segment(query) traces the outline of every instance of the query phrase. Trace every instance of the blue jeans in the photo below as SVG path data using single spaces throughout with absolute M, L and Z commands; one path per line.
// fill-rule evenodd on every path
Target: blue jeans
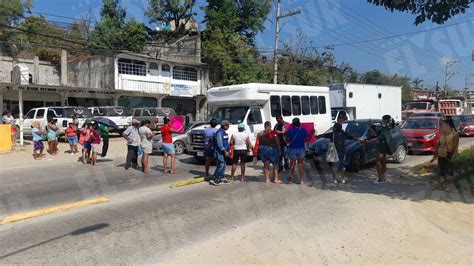
M 225 178 L 225 174 L 226 162 L 225 157 L 223 153 L 219 151 L 215 151 L 214 155 L 216 159 L 216 167 L 215 171 L 213 175 L 213 179 L 217 181 L 224 180 Z
M 279 171 L 282 171 L 283 169 L 283 167 L 288 170 L 290 168 L 288 154 L 288 147 L 284 144 L 280 145 L 282 154 L 279 161 Z

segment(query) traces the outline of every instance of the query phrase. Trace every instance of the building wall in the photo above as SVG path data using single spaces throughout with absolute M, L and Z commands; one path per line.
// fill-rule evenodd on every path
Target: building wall
M 44 61 L 39 61 L 39 80 L 36 84 L 47 85 L 60 85 L 60 77 L 59 66 L 55 66 L 48 62 Z M 13 58 L 5 56 L 0 56 L 0 83 L 11 83 L 11 73 L 13 66 Z M 18 63 L 28 67 L 29 73 L 34 76 L 34 61 L 29 59 L 18 59 Z
M 77 87 L 97 89 L 114 89 L 114 61 L 113 57 L 101 56 L 94 56 L 89 58 L 80 60 L 73 61 L 68 63 L 68 86 L 73 87 Z

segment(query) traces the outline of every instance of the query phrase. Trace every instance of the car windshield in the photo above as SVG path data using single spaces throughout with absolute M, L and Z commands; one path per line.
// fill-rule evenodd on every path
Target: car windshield
M 433 119 L 415 119 L 411 120 L 407 120 L 402 126 L 402 129 L 437 129 L 438 125 L 437 120 Z
M 220 108 L 219 108 L 213 113 L 212 118 L 217 120 L 218 124 L 219 123 L 224 120 L 228 120 L 230 124 L 238 124 L 244 121 L 245 116 L 249 108 L 247 107 L 222 107 Z
M 427 103 L 421 102 L 416 102 L 412 103 L 407 103 L 405 106 L 405 110 L 412 110 L 419 109 L 423 110 L 427 109 L 426 106 L 427 108 Z
M 468 123 L 474 123 L 474 116 L 460 116 L 459 119 L 461 122 Z
M 94 115 L 101 116 L 107 116 L 111 117 L 122 116 L 131 116 L 132 114 L 130 110 L 126 108 L 122 107 L 103 107 L 101 108 L 95 108 L 94 111 Z
M 353 136 L 360 137 L 362 137 L 366 131 L 368 126 L 368 122 L 357 122 L 353 121 L 351 122 L 343 123 L 342 126 L 343 130 L 347 133 Z
M 331 114 L 332 120 L 335 120 L 337 115 L 338 111 L 331 111 Z

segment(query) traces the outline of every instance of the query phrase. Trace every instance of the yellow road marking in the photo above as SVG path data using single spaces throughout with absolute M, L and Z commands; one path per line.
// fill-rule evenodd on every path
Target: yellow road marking
M 180 181 L 174 183 L 170 185 L 170 188 L 173 188 L 185 186 L 193 184 L 200 183 L 205 181 L 205 178 L 195 178 L 195 179 Z
M 95 204 L 107 202 L 110 200 L 104 197 L 100 197 L 94 199 L 86 200 L 52 207 L 33 211 L 22 213 L 5 217 L 3 221 L 0 224 L 6 224 L 18 221 L 35 217 L 58 212 L 63 211 L 74 208 L 79 207 Z

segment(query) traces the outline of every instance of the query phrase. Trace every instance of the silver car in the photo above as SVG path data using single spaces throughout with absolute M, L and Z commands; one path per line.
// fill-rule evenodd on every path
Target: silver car
M 195 128 L 204 125 L 208 124 L 208 122 L 190 122 L 186 128 L 185 129 L 183 134 L 173 134 L 172 140 L 175 147 L 176 155 L 180 155 L 184 153 L 187 150 L 188 140 L 187 136 L 190 131 Z M 161 153 L 163 152 L 162 147 L 162 140 L 161 135 L 157 135 L 152 138 L 153 149 L 153 153 Z

